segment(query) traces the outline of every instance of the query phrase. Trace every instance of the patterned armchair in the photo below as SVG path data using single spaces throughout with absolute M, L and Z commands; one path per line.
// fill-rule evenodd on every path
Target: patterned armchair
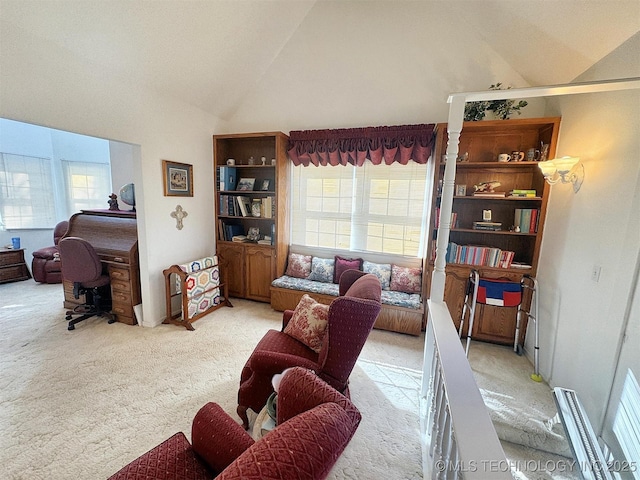
M 192 446 L 182 432 L 178 433 L 132 462 L 113 475 L 109 480 L 168 479 L 231 479 L 260 480 L 265 478 L 276 479 L 322 479 L 326 477 L 355 432 L 362 417 L 351 401 L 321 380 L 314 373 L 302 368 L 294 368 L 283 375 L 278 392 L 277 427 L 257 442 L 215 403 L 208 403 L 196 414 L 192 427 Z
M 379 279 L 374 275 L 355 270 L 346 270 L 340 278 L 339 295 L 329 306 L 326 333 L 318 353 L 284 331 L 294 312 L 288 309 L 283 315 L 282 331 L 269 330 L 260 341 L 247 361 L 241 373 L 237 412 L 243 422 L 244 427 L 248 428 L 247 410 L 251 408 L 254 412 L 258 412 L 264 407 L 269 396 L 273 392 L 272 377 L 290 367 L 299 366 L 315 371 L 317 375 L 343 394 L 349 397 L 348 386 L 349 376 L 381 309 L 381 287 Z

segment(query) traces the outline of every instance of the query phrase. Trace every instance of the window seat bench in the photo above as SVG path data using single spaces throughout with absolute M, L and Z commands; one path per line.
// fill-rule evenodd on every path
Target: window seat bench
M 422 328 L 424 312 L 424 305 L 420 294 L 411 294 L 402 292 L 383 290 L 381 298 L 382 304 L 382 309 L 375 324 L 374 328 L 415 335 L 420 335 Z M 333 299 L 338 296 L 338 288 L 337 284 L 292 277 L 285 275 L 274 280 L 271 285 L 271 306 L 275 311 L 294 310 L 302 296 L 307 293 L 320 303 L 330 304 Z

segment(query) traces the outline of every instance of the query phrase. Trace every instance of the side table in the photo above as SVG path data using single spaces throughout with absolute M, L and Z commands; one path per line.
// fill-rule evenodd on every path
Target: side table
M 15 281 L 20 281 L 30 279 L 31 275 L 25 262 L 24 255 L 24 249 L 14 249 L 0 248 L 0 283 Z

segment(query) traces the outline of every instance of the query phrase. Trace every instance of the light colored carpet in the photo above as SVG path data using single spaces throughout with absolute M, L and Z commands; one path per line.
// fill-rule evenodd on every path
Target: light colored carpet
M 469 353 L 469 362 L 501 443 L 515 479 L 542 480 L 564 480 L 581 478 L 576 464 L 573 460 L 568 442 L 561 424 L 548 422 L 557 412 L 551 389 L 546 382 L 535 382 L 529 378 L 535 369 L 525 356 L 519 356 L 509 347 L 472 341 Z
M 103 479 L 179 430 L 190 438 L 191 419 L 205 402 L 215 401 L 235 418 L 236 398 L 240 371 L 255 345 L 269 328 L 280 328 L 281 314 L 272 310 L 269 305 L 234 299 L 234 309 L 223 308 L 196 322 L 194 333 L 173 325 L 163 325 L 152 329 L 118 324 L 108 325 L 104 319 L 93 318 L 78 325 L 75 331 L 67 331 L 64 316 L 62 286 L 42 285 L 29 281 L 0 285 L 0 325 L 2 329 L 0 400 L 0 463 L 6 479 Z M 351 377 L 352 399 L 364 415 L 360 427 L 329 476 L 334 479 L 422 478 L 418 409 L 418 398 L 424 338 L 373 330 Z

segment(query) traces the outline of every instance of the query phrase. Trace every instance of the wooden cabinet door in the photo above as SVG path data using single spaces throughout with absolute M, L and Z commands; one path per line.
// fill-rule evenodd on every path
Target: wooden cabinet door
M 243 298 L 245 295 L 244 281 L 245 275 L 245 270 L 244 247 L 240 245 L 235 245 L 227 243 L 220 243 L 218 247 L 218 254 L 226 261 L 227 276 L 229 284 L 228 290 L 229 296 Z
M 271 248 L 267 247 L 252 246 L 246 248 L 245 271 L 246 298 L 266 302 L 270 302 L 270 285 L 274 277 L 275 265 L 275 259 Z

